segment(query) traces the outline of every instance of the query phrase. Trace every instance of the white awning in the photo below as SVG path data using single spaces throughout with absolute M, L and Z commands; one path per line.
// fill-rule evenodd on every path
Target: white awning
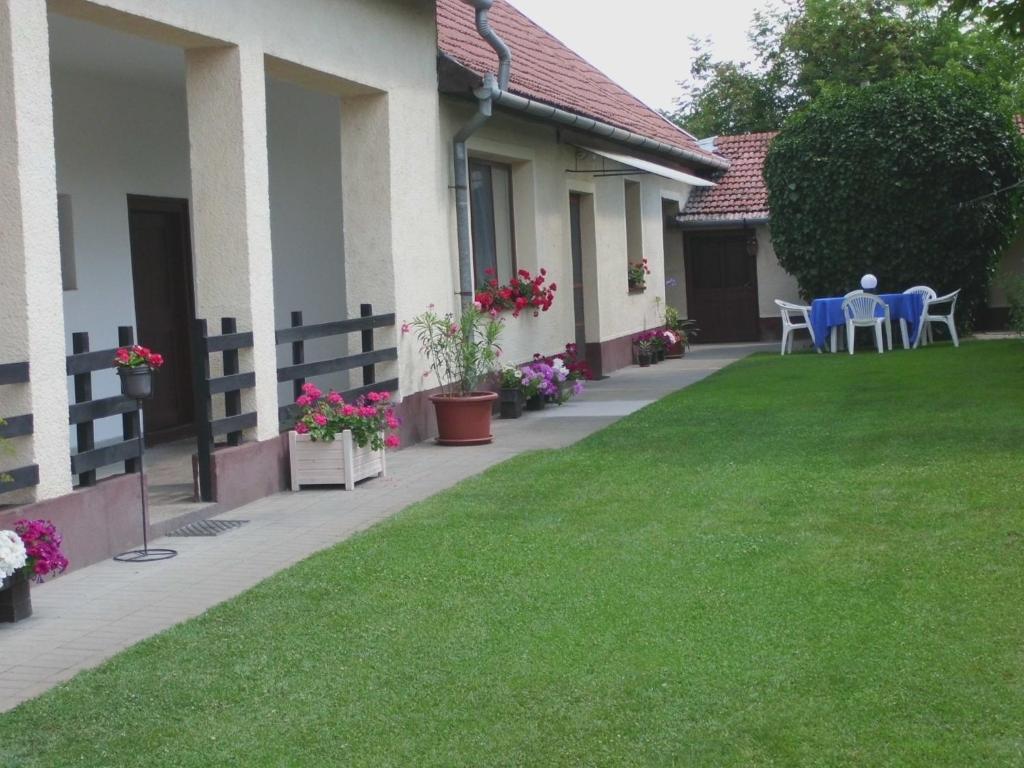
M 581 149 L 614 161 L 618 163 L 632 167 L 640 171 L 657 175 L 676 181 L 698 187 L 707 187 L 716 186 L 714 183 L 705 179 L 660 165 L 633 157 L 585 146 L 580 146 Z

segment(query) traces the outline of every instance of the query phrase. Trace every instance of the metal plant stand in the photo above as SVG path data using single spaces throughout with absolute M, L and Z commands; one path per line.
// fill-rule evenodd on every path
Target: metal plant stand
M 164 548 L 149 548 L 148 543 L 148 508 L 145 484 L 143 431 L 140 418 L 140 425 L 137 436 L 138 444 L 138 470 L 140 491 L 142 522 L 143 548 L 128 551 L 115 555 L 113 559 L 120 562 L 151 562 L 169 559 L 174 557 L 178 554 L 176 550 Z M 147 396 L 135 397 L 139 414 L 141 415 L 143 400 L 152 396 L 152 389 L 150 385 Z M 134 394 L 137 390 L 130 392 L 126 391 L 126 377 L 121 375 L 123 394 L 129 395 Z M 151 370 L 148 375 L 153 376 Z

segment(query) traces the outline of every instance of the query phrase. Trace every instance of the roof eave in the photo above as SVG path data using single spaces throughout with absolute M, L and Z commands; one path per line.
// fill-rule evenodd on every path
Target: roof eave
M 500 91 L 496 94 L 495 105 L 511 113 L 524 114 L 546 123 L 562 126 L 567 126 L 566 120 L 556 118 L 558 114 L 574 116 L 578 121 L 568 127 L 588 132 L 587 123 L 598 129 L 590 131 L 623 147 L 648 152 L 701 166 L 714 171 L 726 171 L 731 164 L 725 157 L 709 155 L 697 150 L 690 150 L 674 146 L 632 130 L 612 125 L 593 117 L 532 97 L 521 96 L 507 91 Z M 439 49 L 438 54 L 438 85 L 440 93 L 475 101 L 473 90 L 482 84 L 482 76 Z M 538 108 L 531 109 L 522 106 Z

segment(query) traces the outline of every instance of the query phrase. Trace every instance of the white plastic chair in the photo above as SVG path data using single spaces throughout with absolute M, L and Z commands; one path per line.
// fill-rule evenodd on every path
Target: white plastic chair
M 881 355 L 884 351 L 883 326 L 887 321 L 889 316 L 888 307 L 882 299 L 875 295 L 866 293 L 862 291 L 855 291 L 845 296 L 842 305 L 843 313 L 846 319 L 847 344 L 850 355 L 854 354 L 854 339 L 856 327 L 874 327 L 878 351 Z M 882 315 L 877 314 L 878 309 L 882 309 Z
M 961 288 L 953 292 L 940 297 L 934 298 L 926 302 L 925 309 L 922 319 L 922 328 L 918 335 L 917 341 L 919 344 L 926 330 L 930 333 L 931 324 L 940 322 L 946 325 L 955 347 L 959 346 L 958 334 L 955 327 L 954 316 L 957 299 Z M 948 314 L 933 314 L 934 309 L 948 304 Z
M 810 307 L 795 304 L 776 299 L 775 303 L 780 309 L 782 328 L 781 354 L 792 353 L 792 333 L 798 330 L 805 329 L 810 333 L 812 344 L 815 342 L 813 328 L 811 327 L 809 315 Z
M 918 337 L 915 341 L 914 346 L 923 341 L 924 344 L 928 344 L 931 340 L 930 324 L 925 323 L 924 317 L 927 312 L 927 305 L 929 301 L 936 299 L 937 295 L 936 291 L 930 287 L 921 285 L 912 287 L 903 291 L 904 294 L 920 294 L 922 297 L 922 313 L 919 322 L 919 328 Z M 904 349 L 910 349 L 908 333 L 908 328 L 905 318 L 900 318 L 902 340 Z

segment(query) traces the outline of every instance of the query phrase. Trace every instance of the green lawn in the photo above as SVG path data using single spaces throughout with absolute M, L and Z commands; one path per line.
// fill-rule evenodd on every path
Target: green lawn
M 715 766 L 1022 766 L 1024 754 L 1024 344 L 1014 341 L 942 346 L 892 354 L 756 356 L 632 416 L 568 450 L 524 455 L 406 511 L 396 519 L 322 553 L 200 617 L 146 642 L 0 719 L 0 763 L 4 766 Z

